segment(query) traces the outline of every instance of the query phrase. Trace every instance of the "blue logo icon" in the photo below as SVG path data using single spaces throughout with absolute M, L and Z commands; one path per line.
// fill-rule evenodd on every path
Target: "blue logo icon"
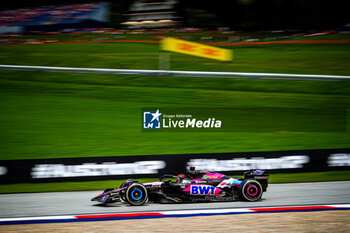
M 163 114 L 159 112 L 159 108 L 156 112 L 143 112 L 143 128 L 146 129 L 160 129 L 161 127 L 161 114 Z

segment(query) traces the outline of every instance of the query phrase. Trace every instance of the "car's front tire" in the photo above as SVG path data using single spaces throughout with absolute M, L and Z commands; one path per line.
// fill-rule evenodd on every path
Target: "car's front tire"
M 138 183 L 133 183 L 126 189 L 125 198 L 126 200 L 129 204 L 137 206 L 142 205 L 147 202 L 148 198 L 148 194 L 147 190 L 142 184 Z

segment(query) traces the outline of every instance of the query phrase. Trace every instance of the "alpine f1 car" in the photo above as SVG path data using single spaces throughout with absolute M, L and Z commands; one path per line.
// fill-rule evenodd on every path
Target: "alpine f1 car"
M 233 178 L 219 173 L 212 173 L 205 171 L 197 171 L 192 166 L 185 174 L 180 174 L 176 176 L 172 175 L 164 175 L 155 182 L 141 183 L 135 180 L 129 179 L 122 183 L 118 189 L 110 188 L 103 191 L 103 193 L 91 199 L 91 201 L 98 201 L 106 204 L 122 201 L 136 206 L 145 204 L 149 201 L 157 203 L 176 203 L 191 202 L 214 201 L 233 201 L 237 200 L 252 201 L 257 201 L 261 199 L 262 195 L 267 189 L 269 176 L 264 174 L 264 170 L 250 170 L 244 173 L 244 178 L 240 177 Z

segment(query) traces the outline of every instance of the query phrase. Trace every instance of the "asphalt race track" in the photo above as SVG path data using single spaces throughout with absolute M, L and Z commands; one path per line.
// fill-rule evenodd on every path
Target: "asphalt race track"
M 350 181 L 344 181 L 340 182 L 329 182 L 286 184 L 271 184 L 266 193 L 264 193 L 262 201 L 254 202 L 220 202 L 200 203 L 178 204 L 156 204 L 150 203 L 143 206 L 130 206 L 123 203 L 118 203 L 107 205 L 101 205 L 96 202 L 91 202 L 90 199 L 94 196 L 100 193 L 100 191 L 61 192 L 51 193 L 15 194 L 4 194 L 0 195 L 0 218 L 15 217 L 62 215 L 99 214 L 124 213 L 145 212 L 172 210 L 194 210 L 207 209 L 230 208 L 242 208 L 284 206 L 313 205 L 341 204 L 350 203 Z

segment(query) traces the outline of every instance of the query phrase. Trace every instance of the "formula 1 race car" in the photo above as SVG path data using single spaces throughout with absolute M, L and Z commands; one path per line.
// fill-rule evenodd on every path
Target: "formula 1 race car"
M 157 203 L 176 203 L 191 202 L 214 201 L 233 201 L 237 200 L 252 201 L 257 201 L 261 199 L 262 195 L 267 189 L 269 176 L 264 174 L 264 170 L 250 170 L 244 173 L 244 178 L 240 177 L 233 178 L 219 173 L 212 173 L 205 171 L 197 171 L 192 166 L 185 174 L 180 174 L 176 176 L 172 175 L 164 175 L 155 182 L 142 183 L 129 179 L 122 183 L 119 189 L 111 188 L 107 189 L 101 194 L 91 199 L 91 201 L 98 201 L 106 204 L 123 201 L 132 205 L 142 205 L 149 201 Z

